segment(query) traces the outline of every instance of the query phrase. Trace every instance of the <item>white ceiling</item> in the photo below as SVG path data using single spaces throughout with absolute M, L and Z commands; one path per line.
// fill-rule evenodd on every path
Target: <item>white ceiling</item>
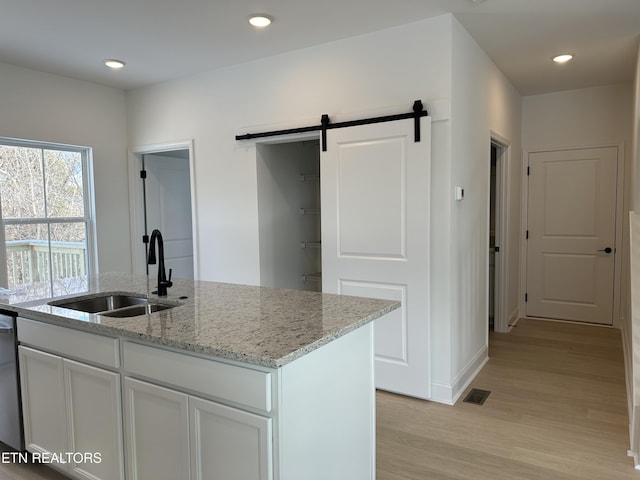
M 632 81 L 635 66 L 640 28 L 640 0 L 487 0 L 475 3 L 469 0 L 62 0 L 0 0 L 0 61 L 125 89 L 131 89 L 221 67 L 403 24 L 446 13 L 453 13 L 523 95 Z M 256 30 L 247 23 L 247 16 L 256 11 L 274 16 L 275 22 L 267 30 Z M 563 66 L 552 64 L 549 57 L 560 52 L 576 53 L 575 60 Z M 122 71 L 110 71 L 101 64 L 105 58 L 120 58 L 128 63 Z

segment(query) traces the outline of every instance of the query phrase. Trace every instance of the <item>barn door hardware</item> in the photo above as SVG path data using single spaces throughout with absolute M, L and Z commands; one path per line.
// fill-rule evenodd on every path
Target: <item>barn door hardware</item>
M 330 122 L 330 117 L 326 114 L 322 114 L 320 125 L 281 130 L 255 133 L 249 133 L 242 135 L 236 135 L 235 140 L 247 140 L 259 138 L 320 131 L 321 133 L 322 151 L 326 151 L 327 147 L 326 134 L 327 130 L 339 128 L 400 120 L 414 118 L 414 142 L 420 142 L 420 118 L 428 116 L 428 112 L 425 110 L 421 100 L 416 100 L 413 104 L 412 112 L 392 115 L 382 116 L 356 120 L 333 123 Z

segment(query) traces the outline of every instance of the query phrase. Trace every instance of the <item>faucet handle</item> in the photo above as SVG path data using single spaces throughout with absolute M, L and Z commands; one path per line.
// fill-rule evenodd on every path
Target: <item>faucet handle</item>
M 172 285 L 172 280 L 171 282 L 172 274 L 172 270 L 170 267 L 169 271 L 168 280 L 167 278 L 166 285 L 167 287 L 171 287 Z

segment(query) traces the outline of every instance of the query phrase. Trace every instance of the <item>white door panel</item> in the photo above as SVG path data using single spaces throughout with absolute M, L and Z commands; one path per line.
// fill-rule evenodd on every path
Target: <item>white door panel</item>
M 612 325 L 613 312 L 617 158 L 617 147 L 609 147 L 533 153 L 529 154 L 529 202 L 527 258 L 527 315 Z M 606 248 L 612 249 L 608 254 Z
M 193 278 L 193 248 L 190 177 L 189 168 L 189 159 L 165 156 L 159 155 L 145 155 L 145 168 L 147 172 L 146 185 L 146 193 L 147 221 L 149 234 L 156 228 L 160 230 L 163 236 L 165 260 L 167 275 L 172 268 L 173 278 Z M 157 266 L 149 265 L 149 273 L 152 279 L 157 273 Z
M 322 256 L 323 292 L 398 300 L 402 302 L 401 308 L 375 322 L 376 388 L 423 398 L 430 398 L 428 317 L 429 305 L 429 231 L 430 119 L 424 116 L 421 120 L 422 141 L 414 142 L 414 120 L 407 120 L 338 129 L 328 132 L 328 149 L 321 156 L 322 240 Z

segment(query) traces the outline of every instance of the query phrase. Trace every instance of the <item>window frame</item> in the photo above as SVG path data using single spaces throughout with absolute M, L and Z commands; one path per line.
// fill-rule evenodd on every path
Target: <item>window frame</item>
M 11 138 L 0 137 L 0 146 L 21 147 L 43 150 L 53 150 L 79 153 L 81 157 L 83 190 L 84 216 L 74 217 L 39 217 L 12 219 L 5 219 L 2 210 L 2 201 L 0 192 L 0 239 L 2 247 L 0 251 L 0 287 L 8 288 L 8 280 L 5 227 L 9 225 L 20 225 L 43 224 L 50 225 L 60 223 L 84 223 L 86 235 L 86 257 L 87 261 L 86 270 L 87 278 L 94 274 L 98 273 L 97 250 L 97 241 L 95 221 L 95 205 L 93 171 L 93 152 L 91 147 Z M 48 229 L 49 259 L 49 269 L 53 269 L 50 229 Z M 50 272 L 49 286 L 51 296 L 54 296 L 53 277 Z M 46 169 L 43 169 L 43 180 L 46 186 Z M 47 213 L 47 200 L 45 187 L 45 216 Z M 44 158 L 42 152 L 40 158 Z

